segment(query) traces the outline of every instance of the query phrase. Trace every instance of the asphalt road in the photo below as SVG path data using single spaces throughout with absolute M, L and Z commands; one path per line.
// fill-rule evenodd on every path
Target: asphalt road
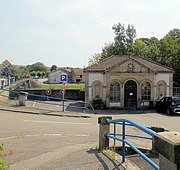
M 13 168 L 16 167 L 21 167 L 23 166 L 22 170 L 30 169 L 57 169 L 51 167 L 57 167 L 59 170 L 59 164 L 64 165 L 64 169 L 68 169 L 67 164 L 71 167 L 82 167 L 79 169 L 83 169 L 83 165 L 89 167 L 91 170 L 91 165 L 94 160 L 87 163 L 87 159 L 83 155 L 87 155 L 88 151 L 90 151 L 90 148 L 96 148 L 98 145 L 98 130 L 97 117 L 111 114 L 115 118 L 124 117 L 129 118 L 144 125 L 153 126 L 163 127 L 167 129 L 176 131 L 180 131 L 180 116 L 169 116 L 162 114 L 151 113 L 137 114 L 123 114 L 125 113 L 117 114 L 123 111 L 112 111 L 110 114 L 110 111 L 103 111 L 104 114 L 100 113 L 95 115 L 91 114 L 91 118 L 58 117 L 41 115 L 37 115 L 4 111 L 0 111 L 0 143 L 4 143 L 6 151 L 12 150 L 15 153 L 7 158 L 7 163 L 12 166 L 12 169 L 21 170 L 21 168 Z M 142 142 L 145 146 L 143 147 L 150 147 L 150 143 L 137 140 L 132 140 L 138 145 L 142 145 Z M 141 134 L 141 132 L 134 128 L 127 128 L 127 132 L 132 133 Z M 27 167 L 31 165 L 31 168 Z M 74 168 L 68 168 L 71 169 L 76 169 Z M 102 163 L 101 165 L 103 170 Z

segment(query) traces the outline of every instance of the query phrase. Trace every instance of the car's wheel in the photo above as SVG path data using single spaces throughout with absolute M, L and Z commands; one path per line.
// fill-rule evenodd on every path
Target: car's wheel
M 170 115 L 170 110 L 168 108 L 166 111 L 167 116 L 168 115 Z

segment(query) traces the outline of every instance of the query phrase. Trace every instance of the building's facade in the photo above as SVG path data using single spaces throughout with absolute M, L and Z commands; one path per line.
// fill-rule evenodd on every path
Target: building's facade
M 66 67 L 64 68 L 60 68 L 56 71 L 54 71 L 49 74 L 48 81 L 51 85 L 52 84 L 60 83 L 60 74 L 67 74 L 68 76 L 68 82 L 71 83 L 84 83 L 84 76 L 85 78 L 84 74 L 83 69 L 79 68 L 74 68 Z
M 90 102 L 94 100 L 101 100 L 105 102 L 107 107 L 111 108 L 112 107 L 127 108 L 129 101 L 135 104 L 137 108 L 141 105 L 143 100 L 143 104 L 147 105 L 154 104 L 156 100 L 157 100 L 164 96 L 168 96 L 172 95 L 173 91 L 173 75 L 174 71 L 172 69 L 159 64 L 140 57 L 124 56 L 112 56 L 97 64 L 91 66 L 85 69 L 85 80 L 86 90 L 85 99 Z
M 48 82 L 51 84 L 56 84 L 61 83 L 60 80 L 60 75 L 63 74 L 67 74 L 68 76 L 68 80 L 70 76 L 68 72 L 60 70 L 56 70 L 58 71 L 54 71 L 49 74 L 48 78 Z

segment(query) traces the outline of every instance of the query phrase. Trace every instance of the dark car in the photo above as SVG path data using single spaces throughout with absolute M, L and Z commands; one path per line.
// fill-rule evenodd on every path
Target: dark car
M 158 112 L 165 113 L 169 115 L 170 114 L 180 114 L 180 97 L 170 96 L 172 97 L 164 97 L 159 101 L 157 101 L 155 106 L 156 110 L 156 112 Z

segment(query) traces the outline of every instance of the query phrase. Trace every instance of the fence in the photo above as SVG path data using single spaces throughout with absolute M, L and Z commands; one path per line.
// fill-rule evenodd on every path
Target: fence
M 114 146 L 116 145 L 116 141 L 121 141 L 122 143 L 122 162 L 125 162 L 126 152 L 126 145 L 128 145 L 145 160 L 154 168 L 157 170 L 159 170 L 159 166 L 157 165 L 149 158 L 134 145 L 129 141 L 125 138 L 128 136 L 129 137 L 141 138 L 145 139 L 152 140 L 152 138 L 156 133 L 156 132 L 144 126 L 133 121 L 129 119 L 125 119 L 123 118 L 111 120 L 111 118 L 104 118 L 102 117 L 98 119 L 98 121 L 100 125 L 100 139 L 104 133 L 105 137 L 101 142 L 100 140 L 100 148 L 108 147 L 109 143 L 108 138 L 110 138 L 114 139 Z M 133 126 L 137 128 L 142 131 L 151 136 L 152 137 L 141 136 L 129 134 L 126 134 L 126 126 Z M 113 133 L 109 133 L 109 129 L 108 124 L 113 124 L 114 126 L 114 131 Z M 117 134 L 117 125 L 122 125 L 122 134 Z M 105 130 L 105 132 L 103 131 Z M 105 129 L 104 128 L 105 126 Z M 121 136 L 123 137 L 120 137 Z
M 180 149 L 180 132 L 171 131 L 167 130 L 156 129 L 157 132 L 151 129 L 133 121 L 132 120 L 123 118 L 117 119 L 112 120 L 112 117 L 100 117 L 98 118 L 99 128 L 99 149 L 108 148 L 109 146 L 109 140 L 110 138 L 114 139 L 114 146 L 116 145 L 116 141 L 121 141 L 122 143 L 122 162 L 125 162 L 126 152 L 125 153 L 126 145 L 128 145 L 146 161 L 155 169 L 158 170 L 165 170 L 169 169 L 174 170 L 179 170 L 180 168 L 180 157 L 179 153 Z M 145 139 L 152 140 L 152 145 L 153 151 L 154 151 L 159 154 L 159 166 L 157 165 L 134 145 L 125 137 L 141 138 Z M 151 137 L 142 136 L 127 134 L 126 131 L 126 126 L 131 126 L 135 127 L 149 135 Z M 117 125 L 122 125 L 122 134 L 118 134 L 117 131 Z M 110 134 L 110 124 L 114 124 L 114 132 Z
M 39 103 L 48 105 L 61 106 L 64 113 L 66 107 L 74 109 L 80 109 L 84 111 L 85 112 L 93 112 L 94 114 L 94 109 L 91 103 L 82 101 L 74 100 L 70 100 L 68 99 L 55 97 L 51 96 L 43 95 L 29 94 L 25 92 L 21 92 L 14 90 L 7 90 L 3 89 L 3 91 L 8 91 L 6 92 L 17 94 L 14 96 L 18 96 L 23 93 L 24 93 L 25 100 L 28 101 L 33 101 L 34 103 L 33 105 L 35 106 L 36 103 Z M 19 100 L 18 97 L 8 97 L 12 95 L 3 95 L 3 93 L 0 94 L 0 95 L 4 97 L 6 97 L 12 99 Z M 37 99 L 35 100 L 30 100 L 31 97 L 35 97 Z M 56 101 L 60 103 L 56 104 L 58 103 L 52 103 L 52 101 Z M 75 104 L 72 104 L 73 103 Z

